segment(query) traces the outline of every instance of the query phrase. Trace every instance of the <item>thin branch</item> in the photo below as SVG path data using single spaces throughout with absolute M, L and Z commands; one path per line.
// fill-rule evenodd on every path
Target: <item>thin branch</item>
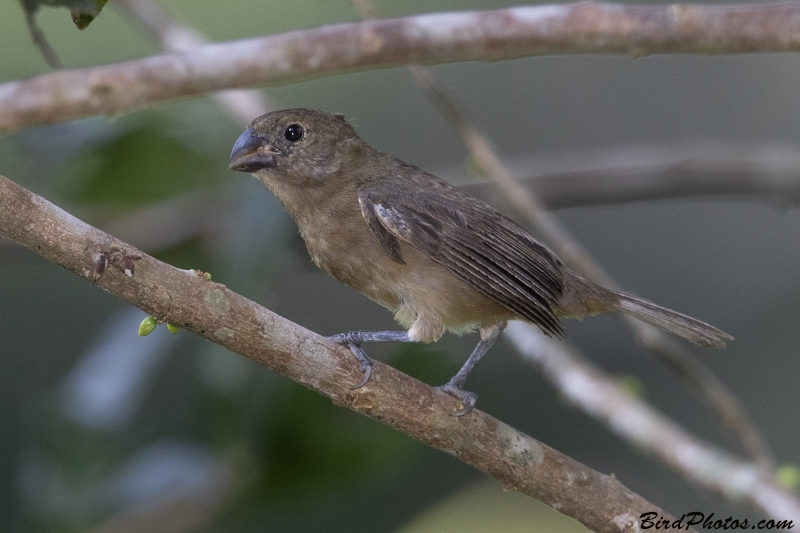
M 585 277 L 609 288 L 620 291 L 622 287 L 594 258 L 589 252 L 546 207 L 536 192 L 514 180 L 510 170 L 503 164 L 491 143 L 468 118 L 468 114 L 428 70 L 418 66 L 408 66 L 409 72 L 428 98 L 461 137 L 473 158 L 516 211 L 528 221 L 545 241 L 549 243 L 567 264 Z M 658 360 L 681 377 L 714 409 L 719 412 L 725 424 L 739 440 L 746 451 L 765 471 L 774 470 L 775 461 L 764 439 L 733 393 L 714 375 L 712 371 L 676 340 L 657 328 L 628 316 L 622 316 L 623 320 L 632 329 L 639 344 Z
M 507 329 L 507 336 L 520 352 L 542 369 L 564 397 L 595 418 L 602 421 L 621 437 L 650 453 L 704 487 L 735 501 L 743 500 L 776 520 L 791 520 L 800 524 L 800 500 L 776 484 L 772 477 L 748 463 L 743 462 L 698 439 L 639 399 L 621 391 L 615 381 L 581 355 L 568 343 L 555 341 L 544 336 L 533 326 L 519 322 L 512 322 Z
M 37 9 L 33 9 L 23 3 L 23 9 L 25 13 L 26 22 L 33 41 L 39 50 L 48 66 L 54 70 L 63 69 L 64 66 L 58 55 L 50 44 L 44 33 L 39 26 L 36 19 Z
M 334 25 L 227 43 L 205 45 L 188 52 L 174 53 L 87 69 L 56 72 L 23 81 L 0 84 L 0 132 L 101 114 L 115 115 L 175 99 L 195 96 L 222 89 L 276 85 L 360 70 L 388 68 L 413 64 L 436 64 L 466 61 L 491 61 L 554 54 L 626 54 L 632 56 L 661 53 L 727 53 L 782 52 L 800 50 L 800 5 L 794 2 L 762 5 L 697 6 L 693 5 L 642 6 L 586 2 L 574 4 L 522 7 L 489 11 L 428 14 Z
M 516 180 L 530 190 L 535 191 L 549 210 L 565 208 L 646 201 L 658 199 L 704 196 L 749 196 L 756 200 L 787 206 L 800 203 L 800 159 L 798 146 L 771 143 L 757 144 L 742 144 L 709 140 L 695 140 L 689 143 L 623 146 L 608 149 L 552 155 L 538 154 L 510 161 L 516 175 L 527 172 L 529 177 Z M 500 210 L 512 208 L 505 196 L 494 185 L 484 182 L 470 182 L 459 185 L 465 190 L 481 198 Z
M 303 328 L 206 278 L 162 263 L 114 237 L 88 225 L 0 175 L 0 233 L 157 318 L 181 326 L 330 398 L 335 403 L 365 415 L 445 452 L 499 480 L 505 488 L 520 491 L 585 524 L 591 531 L 615 533 L 641 531 L 640 514 L 653 511 L 668 515 L 628 489 L 612 476 L 603 475 L 476 409 L 464 417 L 451 416 L 454 399 L 376 360 L 371 381 L 359 390 L 351 390 L 361 373 L 349 350 Z M 99 259 L 110 254 L 117 258 L 101 269 Z M 132 272 L 128 277 L 117 264 Z

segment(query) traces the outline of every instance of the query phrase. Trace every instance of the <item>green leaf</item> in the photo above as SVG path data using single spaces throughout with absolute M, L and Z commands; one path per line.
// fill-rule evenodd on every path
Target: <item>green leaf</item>
M 79 30 L 85 29 L 98 15 L 107 2 L 109 0 L 93 0 L 94 7 L 93 11 L 71 9 L 72 17 L 73 21 Z

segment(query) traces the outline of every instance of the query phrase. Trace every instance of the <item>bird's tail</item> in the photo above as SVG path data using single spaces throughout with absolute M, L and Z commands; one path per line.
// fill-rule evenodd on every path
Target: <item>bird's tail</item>
M 733 340 L 732 336 L 717 328 L 694 318 L 660 306 L 648 300 L 621 293 L 614 292 L 618 302 L 608 305 L 611 309 L 625 313 L 662 329 L 668 331 L 684 338 L 695 344 L 705 348 L 724 348 L 726 344 L 725 340 Z
M 583 286 L 582 293 L 595 302 L 588 307 L 604 311 L 615 311 L 624 313 L 644 321 L 652 325 L 684 338 L 697 345 L 707 348 L 722 348 L 726 346 L 725 340 L 733 340 L 732 336 L 713 326 L 688 316 L 658 305 L 648 300 L 623 293 L 606 289 L 570 273 L 572 277 L 571 281 Z

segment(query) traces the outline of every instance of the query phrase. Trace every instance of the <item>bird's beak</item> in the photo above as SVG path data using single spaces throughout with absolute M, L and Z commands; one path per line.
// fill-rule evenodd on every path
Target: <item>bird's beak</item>
M 255 172 L 261 169 L 275 167 L 277 163 L 276 157 L 280 152 L 266 140 L 255 133 L 251 128 L 247 128 L 237 140 L 230 155 L 229 168 L 236 171 L 251 173 Z

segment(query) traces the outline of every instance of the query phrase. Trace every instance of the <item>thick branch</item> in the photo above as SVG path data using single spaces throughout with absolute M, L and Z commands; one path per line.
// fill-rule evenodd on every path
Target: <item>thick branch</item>
M 522 7 L 491 11 L 430 14 L 335 25 L 227 43 L 206 45 L 192 50 L 94 68 L 50 73 L 29 80 L 0 84 L 0 132 L 99 114 L 115 115 L 173 99 L 195 96 L 222 89 L 282 84 L 358 70 L 394 67 L 413 63 L 434 64 L 468 61 L 491 61 L 551 54 L 624 54 L 635 56 L 658 53 L 739 53 L 795 51 L 800 49 L 800 5 L 794 3 L 759 5 L 697 6 L 690 5 L 640 6 L 586 2 L 577 4 Z
M 349 351 L 279 316 L 217 283 L 161 262 L 99 230 L 88 225 L 0 175 L 0 234 L 8 237 L 46 258 L 161 320 L 178 325 L 257 362 L 328 397 L 336 403 L 377 420 L 428 445 L 451 454 L 500 481 L 506 488 L 518 490 L 585 524 L 592 531 L 614 533 L 640 531 L 639 515 L 646 512 L 666 513 L 624 487 L 617 479 L 597 472 L 476 409 L 464 417 L 452 417 L 454 399 L 376 360 L 371 382 L 356 391 L 349 389 L 362 376 Z M 112 251 L 120 257 L 136 257 L 132 277 L 110 265 L 98 276 L 97 257 Z

